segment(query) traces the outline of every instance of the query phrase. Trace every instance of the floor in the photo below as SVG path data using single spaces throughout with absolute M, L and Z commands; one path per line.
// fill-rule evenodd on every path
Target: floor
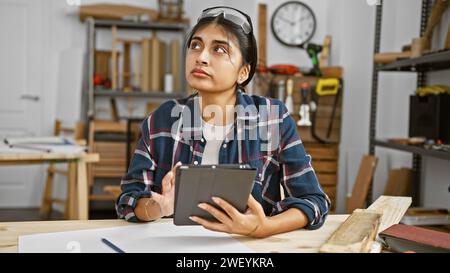
M 22 208 L 18 209 L 0 209 L 0 222 L 6 222 L 27 221 L 31 221 L 54 220 L 63 220 L 63 214 L 59 212 L 55 211 L 51 212 L 50 219 L 42 219 L 39 214 L 39 208 Z M 89 219 L 116 219 L 117 217 L 115 210 L 101 210 L 90 210 L 89 215 Z

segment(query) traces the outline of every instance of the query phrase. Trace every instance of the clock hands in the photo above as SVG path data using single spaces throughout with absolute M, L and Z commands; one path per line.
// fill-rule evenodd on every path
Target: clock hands
M 283 17 L 279 17 L 276 19 L 280 19 L 279 20 L 287 22 L 291 25 L 295 25 L 297 22 L 289 20 Z

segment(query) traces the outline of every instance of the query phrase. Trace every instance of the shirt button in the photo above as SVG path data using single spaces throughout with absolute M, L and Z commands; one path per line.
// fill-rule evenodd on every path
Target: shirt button
M 204 138 L 201 138 L 201 142 L 205 142 Z
M 198 165 L 198 161 L 194 161 L 194 165 Z
M 227 148 L 227 144 L 223 144 L 223 148 Z
M 262 174 L 260 173 L 257 175 L 260 177 L 262 177 Z

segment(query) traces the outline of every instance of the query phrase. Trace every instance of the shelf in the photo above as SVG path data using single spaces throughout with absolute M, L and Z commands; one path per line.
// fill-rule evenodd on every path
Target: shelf
M 119 20 L 94 20 L 94 26 L 100 28 L 109 28 L 113 26 L 117 26 L 118 28 L 129 29 L 153 30 L 177 31 L 185 31 L 188 27 L 186 24 L 176 23 L 171 24 L 154 22 L 139 22 Z
M 185 95 L 184 94 L 177 92 L 172 93 L 168 94 L 161 91 L 154 91 L 148 92 L 134 91 L 126 92 L 118 90 L 112 91 L 114 90 L 106 89 L 101 89 L 99 90 L 95 90 L 94 92 L 94 96 L 99 97 L 141 97 L 145 98 L 166 99 L 174 99 L 181 98 Z
M 385 140 L 377 139 L 374 141 L 374 145 L 377 146 L 408 152 L 422 155 L 423 156 L 428 156 L 442 159 L 446 160 L 450 160 L 450 152 L 426 149 L 426 148 L 419 146 L 408 145 L 400 144 L 392 142 Z
M 414 58 L 404 59 L 385 65 L 379 66 L 378 69 L 380 71 L 393 71 L 416 72 L 426 72 L 443 70 L 450 69 L 450 49 L 440 51 L 426 54 L 419 57 Z

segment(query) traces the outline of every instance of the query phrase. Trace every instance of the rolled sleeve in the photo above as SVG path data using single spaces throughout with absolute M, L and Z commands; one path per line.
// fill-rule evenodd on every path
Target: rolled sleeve
M 142 136 L 138 142 L 127 172 L 121 180 L 121 186 L 122 192 L 116 203 L 116 211 L 119 218 L 134 222 L 139 221 L 134 212 L 138 200 L 143 197 L 151 197 L 151 190 L 158 190 L 153 188 L 154 176 L 154 172 L 156 165 L 151 155 L 148 136 L 149 134 L 149 124 L 151 117 L 149 117 L 142 123 Z

